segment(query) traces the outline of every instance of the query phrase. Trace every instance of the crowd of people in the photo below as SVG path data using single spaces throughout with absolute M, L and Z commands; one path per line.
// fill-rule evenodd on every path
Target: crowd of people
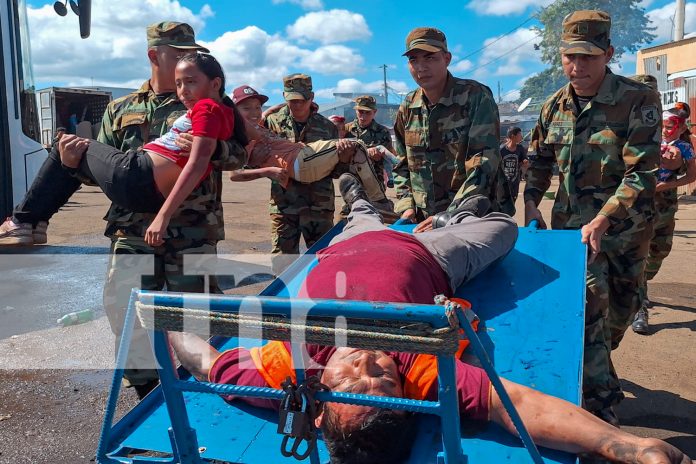
M 338 177 L 347 225 L 323 252 L 303 287 L 304 297 L 401 301 L 429 304 L 435 294 L 451 294 L 459 286 L 512 249 L 518 231 L 513 219 L 522 169 L 527 170 L 524 191 L 525 223 L 535 220 L 547 227 L 538 207 L 551 182 L 554 165 L 559 169 L 559 184 L 550 221 L 551 229 L 579 229 L 588 254 L 582 409 L 511 382 L 505 383 L 536 441 L 545 446 L 621 462 L 684 463 L 692 461 L 665 442 L 635 437 L 619 430 L 614 408 L 624 396 L 610 357 L 630 325 L 639 333 L 647 333 L 647 285 L 670 250 L 677 204 L 675 188 L 696 179 L 696 166 L 687 125 L 691 110 L 684 103 L 662 113 L 659 95 L 649 85 L 614 74 L 607 66 L 614 53 L 610 40 L 611 19 L 605 12 L 578 10 L 565 18 L 559 51 L 568 84 L 550 97 L 542 107 L 529 149 L 535 155 L 530 163 L 520 148 L 521 130 L 510 129 L 507 142 L 500 147 L 498 109 L 490 89 L 477 81 L 457 78 L 447 70 L 452 58 L 444 32 L 432 27 L 417 27 L 407 35 L 404 55 L 417 89 L 407 95 L 396 116 L 394 145 L 388 129 L 376 122 L 377 103 L 370 95 L 355 99 L 356 121 L 319 115 L 309 75 L 294 73 L 283 78 L 284 103 L 263 111 L 268 98 L 246 84 L 225 95 L 225 75 L 218 61 L 196 42 L 193 29 L 185 23 L 161 22 L 146 28 L 151 75 L 138 90 L 109 104 L 96 142 L 67 134 L 57 140 L 24 199 L 0 227 L 0 246 L 45 244 L 48 221 L 83 183 L 99 185 L 113 203 L 105 218 L 112 249 L 104 292 L 104 306 L 118 345 L 131 286 L 129 256 L 154 255 L 156 272 L 142 278 L 142 289 L 221 293 L 215 278 L 183 273 L 184 255 L 214 255 L 224 235 L 221 195 L 224 170 L 233 182 L 269 177 L 273 270 L 277 276 L 299 252 L 301 237 L 309 248 L 334 226 L 334 179 Z M 337 391 L 428 398 L 434 394 L 434 383 L 409 385 L 409 371 L 418 360 L 405 354 L 310 346 L 324 383 Z M 350 405 L 326 405 L 317 421 L 337 462 L 399 462 L 403 440 L 410 416 Z M 219 355 L 204 341 L 185 334 L 169 336 L 179 359 L 196 377 L 227 383 L 273 386 L 289 366 L 264 365 L 264 357 L 283 359 L 284 344 L 270 343 L 262 350 L 236 350 Z M 484 371 L 458 361 L 457 374 L 461 414 L 466 419 L 494 421 L 515 432 Z M 143 397 L 158 383 L 147 335 L 142 329 L 134 331 L 124 381 Z M 382 224 L 385 217 L 417 222 L 413 235 L 391 231 Z M 366 275 L 368 261 L 388 270 L 389 281 Z M 336 278 L 340 269 L 350 280 L 349 291 L 338 292 Z M 397 190 L 395 205 L 384 193 L 393 186 Z M 200 359 L 216 360 L 202 366 Z

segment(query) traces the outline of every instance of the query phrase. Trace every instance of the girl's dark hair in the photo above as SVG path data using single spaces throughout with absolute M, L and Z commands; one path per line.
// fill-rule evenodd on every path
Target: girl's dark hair
M 221 84 L 219 93 L 223 103 L 232 108 L 234 115 L 234 130 L 233 137 L 241 146 L 246 146 L 249 142 L 246 132 L 243 118 L 230 98 L 225 95 L 225 75 L 221 65 L 215 57 L 207 53 L 198 52 L 185 55 L 178 62 L 186 62 L 194 64 L 198 69 L 210 79 L 221 78 Z
M 224 97 L 225 79 L 224 72 L 221 65 L 212 55 L 205 53 L 198 52 L 185 55 L 179 60 L 179 63 L 186 62 L 194 64 L 197 68 L 211 80 L 217 78 L 221 78 L 221 86 L 219 92 L 221 98 Z

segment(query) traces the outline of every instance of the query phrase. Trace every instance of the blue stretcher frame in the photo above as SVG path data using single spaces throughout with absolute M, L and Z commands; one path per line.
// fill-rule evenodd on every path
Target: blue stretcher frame
M 456 295 L 468 299 L 484 321 L 484 329 L 480 334 L 486 349 L 499 371 L 506 377 L 578 404 L 580 399 L 584 305 L 585 247 L 580 244 L 579 233 L 572 231 L 542 231 L 520 228 L 520 237 L 514 251 L 499 263 L 457 291 Z M 107 454 L 114 459 L 109 462 L 154 462 L 150 459 L 122 457 L 129 448 L 142 448 L 144 438 L 152 440 L 153 422 L 166 429 L 169 421 L 160 394 L 151 394 L 111 429 L 111 422 L 105 421 L 99 453 L 100 462 L 107 462 Z M 511 336 L 519 338 L 520 332 L 510 320 L 510 316 L 534 307 L 544 307 L 543 316 L 555 315 L 554 319 L 563 319 L 552 326 L 559 330 L 555 340 L 547 340 L 541 352 L 531 345 L 528 350 L 517 348 L 516 356 L 506 356 L 500 338 Z M 496 456 L 495 461 L 528 462 L 530 458 L 517 439 L 490 426 L 474 438 L 468 437 L 461 440 L 469 462 L 490 462 L 491 456 Z M 341 228 L 340 223 L 319 243 L 293 264 L 280 279 L 275 280 L 260 294 L 287 297 L 295 294 L 306 274 L 314 264 L 313 252 L 323 247 Z M 438 442 L 439 424 L 428 419 L 421 421 L 420 435 L 425 437 L 413 446 L 411 462 L 444 462 L 445 455 L 433 453 L 432 444 Z M 236 453 L 228 453 L 225 458 L 233 462 L 260 462 L 268 459 L 269 447 L 250 443 L 243 452 L 230 459 Z M 542 450 L 544 462 L 575 462 L 575 458 L 567 454 Z M 238 409 L 266 421 L 277 420 L 273 412 L 266 414 L 241 404 Z M 161 440 L 160 446 L 144 447 L 162 452 L 171 452 L 172 444 Z M 272 438 L 267 429 L 254 436 L 254 442 L 267 441 Z M 186 397 L 186 403 L 200 405 L 199 392 Z M 509 272 L 526 268 L 523 280 Z M 410 231 L 413 226 L 394 226 L 396 230 Z M 118 389 L 121 376 L 114 376 L 114 386 Z M 519 362 L 530 376 L 520 375 Z M 575 339 L 577 343 L 564 346 L 562 342 Z M 522 319 L 534 317 L 536 313 L 522 314 Z M 540 355 L 524 359 L 532 350 Z M 326 456 L 324 447 L 319 446 L 322 459 Z M 422 460 L 429 448 L 431 459 Z M 204 452 L 206 458 L 222 458 Z M 219 340 L 214 340 L 214 345 L 224 349 Z M 541 320 L 536 322 L 542 325 L 553 321 Z M 567 362 L 550 362 L 553 357 Z M 177 450 L 189 454 L 194 450 Z M 497 280 L 497 285 L 491 285 L 491 279 Z M 271 423 L 272 432 L 275 433 L 275 423 Z M 543 375 L 551 368 L 551 375 Z M 501 448 L 507 451 L 501 455 Z M 566 353 L 556 353 L 557 349 Z

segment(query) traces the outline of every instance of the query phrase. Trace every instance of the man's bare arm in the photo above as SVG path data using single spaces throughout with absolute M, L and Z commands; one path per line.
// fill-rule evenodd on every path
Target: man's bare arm
M 168 339 L 171 347 L 182 366 L 186 369 L 199 381 L 208 381 L 208 375 L 213 363 L 221 353 L 214 348 L 206 341 L 194 334 L 183 332 L 168 332 Z
M 577 454 L 588 454 L 603 457 L 613 462 L 648 464 L 692 464 L 691 460 L 674 447 L 663 441 L 649 438 L 641 438 L 622 431 L 599 419 L 590 413 L 568 402 L 502 379 L 505 387 L 535 443 L 542 446 Z M 491 420 L 501 425 L 511 433 L 517 435 L 513 424 L 506 412 L 498 395 L 493 390 L 491 400 Z

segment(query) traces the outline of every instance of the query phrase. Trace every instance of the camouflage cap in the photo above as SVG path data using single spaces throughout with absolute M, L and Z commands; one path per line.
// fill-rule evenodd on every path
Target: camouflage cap
M 611 18 L 607 13 L 597 10 L 580 10 L 569 14 L 563 19 L 563 31 L 561 37 L 560 52 L 564 54 L 574 54 L 601 55 L 610 47 L 610 38 Z
M 356 105 L 355 103 L 354 109 L 358 110 L 362 110 L 373 111 L 377 109 L 377 105 L 376 101 L 374 97 L 367 95 L 357 97 L 354 101 L 355 101 Z
M 313 97 L 312 90 L 312 81 L 310 75 L 301 74 L 293 74 L 283 77 L 283 83 L 284 87 L 283 91 L 283 95 L 286 101 L 299 99 L 308 100 Z
M 658 91 L 658 85 L 656 77 L 652 75 L 644 74 L 639 75 L 635 75 L 630 78 L 635 81 L 646 85 L 653 90 Z
M 406 50 L 403 54 L 403 56 L 416 49 L 432 52 L 444 51 L 447 52 L 447 46 L 446 37 L 444 33 L 438 29 L 427 27 L 420 27 L 412 30 L 406 37 Z
M 147 41 L 148 47 L 152 47 L 162 45 L 167 45 L 175 48 L 197 50 L 209 53 L 208 49 L 200 45 L 195 42 L 195 34 L 192 28 L 189 24 L 177 22 L 170 22 L 166 21 L 149 25 L 147 28 Z

